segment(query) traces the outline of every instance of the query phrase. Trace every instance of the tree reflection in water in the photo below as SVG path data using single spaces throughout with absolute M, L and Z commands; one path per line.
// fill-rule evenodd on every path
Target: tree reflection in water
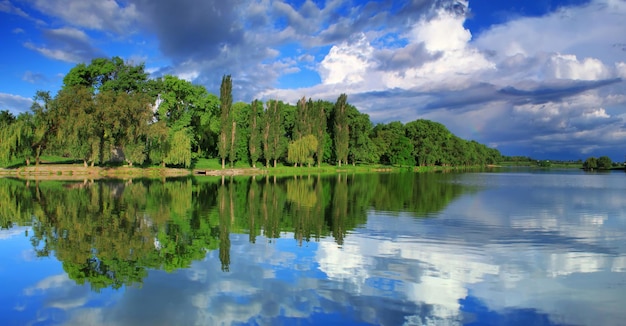
M 194 179 L 190 178 L 161 181 L 141 180 L 122 181 L 116 180 L 65 183 L 57 181 L 33 182 L 10 179 L 0 179 L 0 227 L 32 226 L 31 242 L 38 257 L 54 255 L 62 264 L 69 277 L 79 284 L 89 283 L 93 291 L 109 288 L 117 289 L 123 286 L 140 286 L 150 269 L 161 269 L 169 272 L 189 267 L 193 261 L 202 260 L 209 251 L 218 250 L 223 272 L 230 272 L 230 233 L 248 234 L 250 243 L 255 243 L 259 236 L 272 240 L 291 233 L 300 246 L 309 241 L 318 241 L 324 237 L 332 237 L 340 247 L 351 230 L 367 222 L 367 213 L 370 209 L 394 212 L 407 211 L 414 212 L 416 217 L 424 217 L 443 208 L 464 190 L 461 186 L 447 181 L 446 175 L 422 174 L 339 174 L 330 176 L 313 175 L 278 178 L 273 176 Z

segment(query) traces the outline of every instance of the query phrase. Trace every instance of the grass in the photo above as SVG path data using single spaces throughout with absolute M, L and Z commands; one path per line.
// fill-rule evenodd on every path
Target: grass
M 258 162 L 255 170 L 246 162 L 236 162 L 232 168 L 229 164 L 223 171 L 220 158 L 201 158 L 194 161 L 191 168 L 187 169 L 181 168 L 164 168 L 159 165 L 146 165 L 130 167 L 123 163 L 113 163 L 91 167 L 84 167 L 82 160 L 76 160 L 58 156 L 42 156 L 40 165 L 36 166 L 32 164 L 27 167 L 23 161 L 15 165 L 13 171 L 7 170 L 1 171 L 0 175 L 14 175 L 16 170 L 19 175 L 30 176 L 42 176 L 46 174 L 60 178 L 77 179 L 87 177 L 115 177 L 119 178 L 136 177 L 145 177 L 149 178 L 169 176 L 173 177 L 190 175 L 193 170 L 205 170 L 214 172 L 214 175 L 240 175 L 245 176 L 263 174 L 278 176 L 291 176 L 315 174 L 358 173 L 387 172 L 433 172 L 471 170 L 481 169 L 485 167 L 462 167 L 458 168 L 437 166 L 413 167 L 405 166 L 393 166 L 377 164 L 361 164 L 355 165 L 349 164 L 340 166 L 324 164 L 320 167 L 314 166 L 301 166 L 297 167 L 281 163 L 276 167 L 265 167 L 263 162 Z

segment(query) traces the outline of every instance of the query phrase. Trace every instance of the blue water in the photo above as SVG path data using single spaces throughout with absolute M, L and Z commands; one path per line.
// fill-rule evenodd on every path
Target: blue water
M 230 264 L 225 272 L 218 249 L 207 250 L 204 258 L 194 260 L 188 268 L 178 268 L 169 272 L 156 268 L 150 268 L 141 283 L 127 284 L 118 289 L 106 288 L 94 292 L 88 283 L 80 284 L 69 277 L 57 255 L 36 258 L 30 238 L 31 226 L 15 226 L 0 231 L 0 324 L 7 325 L 407 325 L 623 325 L 626 317 L 626 175 L 622 172 L 591 174 L 570 170 L 505 170 L 500 172 L 452 174 L 428 179 L 433 185 L 440 183 L 462 188 L 439 210 L 428 211 L 381 208 L 374 204 L 368 206 L 365 220 L 347 231 L 341 242 L 329 234 L 300 242 L 291 229 L 281 230 L 278 239 L 260 233 L 251 243 L 247 230 L 230 226 L 229 239 Z M 357 187 L 360 178 L 355 178 L 349 187 Z M 286 214 L 285 219 L 297 218 Z

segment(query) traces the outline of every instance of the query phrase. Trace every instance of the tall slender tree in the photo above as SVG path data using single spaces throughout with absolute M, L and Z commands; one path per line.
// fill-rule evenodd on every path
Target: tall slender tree
M 259 100 L 254 100 L 251 105 L 250 113 L 249 118 L 249 127 L 250 131 L 249 136 L 249 154 L 250 158 L 253 168 L 256 168 L 256 163 L 260 157 L 261 151 L 261 132 L 260 127 L 261 123 L 260 118 L 260 112 L 262 112 L 262 105 Z
M 227 157 L 232 157 L 235 155 L 231 155 L 232 147 L 234 147 L 236 128 L 236 123 L 233 119 L 232 114 L 232 81 L 230 75 L 225 75 L 222 79 L 220 90 L 220 108 L 221 114 L 220 118 L 221 126 L 221 130 L 218 142 L 218 149 L 219 155 L 222 161 L 222 169 L 225 169 L 225 161 Z
M 322 100 L 318 100 L 312 106 L 313 110 L 312 115 L 314 121 L 313 126 L 313 132 L 317 139 L 317 147 L 315 155 L 316 155 L 318 167 L 321 167 L 322 160 L 324 159 L 326 138 L 327 132 L 326 130 L 327 126 L 327 120 L 326 113 L 324 107 L 324 103 Z
M 316 121 L 315 120 L 312 113 L 313 108 L 312 105 L 312 101 L 307 102 L 306 98 L 302 97 L 297 104 L 296 115 L 294 124 L 293 141 L 296 141 L 312 133 L 312 129 L 313 129 Z
M 334 119 L 334 136 L 336 157 L 339 166 L 341 166 L 342 162 L 347 162 L 349 142 L 349 131 L 347 111 L 347 96 L 345 93 L 340 95 L 336 103 L 333 111 Z
M 265 155 L 268 167 L 270 165 L 269 160 L 273 161 L 273 166 L 276 167 L 277 161 L 282 155 L 284 151 L 284 132 L 282 112 L 282 105 L 276 100 L 267 101 L 264 125 L 264 143 Z

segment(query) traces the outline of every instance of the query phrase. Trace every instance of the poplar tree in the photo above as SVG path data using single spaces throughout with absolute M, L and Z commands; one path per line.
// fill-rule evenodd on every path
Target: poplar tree
M 312 114 L 312 101 L 307 102 L 305 97 L 302 97 L 297 104 L 296 117 L 294 127 L 293 141 L 296 141 L 312 133 L 312 129 L 314 124 L 315 124 L 315 120 Z
M 324 109 L 324 103 L 322 100 L 318 100 L 313 107 L 313 115 L 315 122 L 313 127 L 313 131 L 317 139 L 317 145 L 316 154 L 318 167 L 321 167 L 321 163 L 324 157 L 326 134 L 327 122 L 326 113 Z
M 264 141 L 265 155 L 268 167 L 269 165 L 269 161 L 273 160 L 273 166 L 276 167 L 278 158 L 283 154 L 283 139 L 284 130 L 282 122 L 283 116 L 282 118 L 281 106 L 278 101 L 272 100 L 267 102 L 267 107 L 265 115 L 264 132 Z
M 235 156 L 230 152 L 233 152 L 236 128 L 236 123 L 232 117 L 232 81 L 230 75 L 224 75 L 222 79 L 220 90 L 220 108 L 221 114 L 220 118 L 221 126 L 221 130 L 218 142 L 218 149 L 219 155 L 222 161 L 222 169 L 225 169 L 225 161 L 228 156 L 231 160 Z
M 261 151 L 261 134 L 260 127 L 261 123 L 259 113 L 262 112 L 260 101 L 254 100 L 251 105 L 249 120 L 249 127 L 250 131 L 249 142 L 249 152 L 250 158 L 253 168 L 256 168 L 256 163 L 260 157 Z
M 270 146 L 270 139 L 271 123 L 272 123 L 270 115 L 270 107 L 272 102 L 271 100 L 266 103 L 266 108 L 263 114 L 262 119 L 262 138 L 263 154 L 265 158 L 266 162 L 266 166 L 269 167 L 270 165 L 270 160 L 273 155 L 272 150 Z
M 336 103 L 333 111 L 334 119 L 334 131 L 335 151 L 339 167 L 343 162 L 347 162 L 349 139 L 349 130 L 347 112 L 347 96 L 345 93 L 340 95 Z

